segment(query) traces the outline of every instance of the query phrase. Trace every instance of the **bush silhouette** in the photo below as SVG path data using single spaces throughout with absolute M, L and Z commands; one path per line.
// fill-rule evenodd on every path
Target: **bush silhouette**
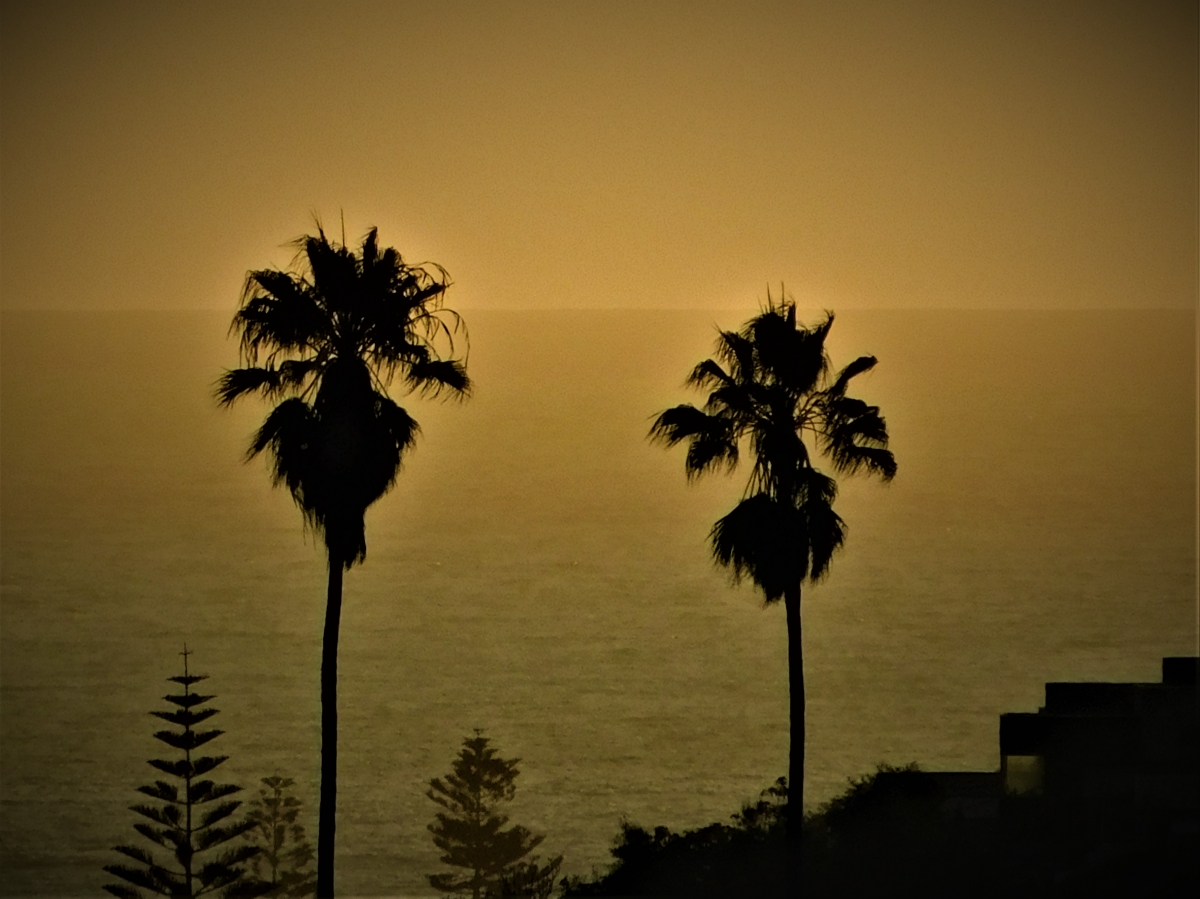
M 788 789 L 786 779 L 782 777 L 761 793 L 757 802 L 743 807 L 728 823 L 717 823 L 679 833 L 661 825 L 650 830 L 625 821 L 611 851 L 614 863 L 608 872 L 589 879 L 573 878 L 567 882 L 564 897 L 605 896 L 715 897 L 784 895 L 787 872 L 785 846 Z
M 1143 820 L 1144 829 L 1106 827 L 1098 834 L 1087 810 L 1058 808 L 1044 797 L 998 796 L 995 814 L 968 817 L 958 811 L 938 776 L 912 766 L 880 766 L 877 771 L 849 782 L 846 791 L 804 820 L 802 895 L 809 899 L 855 899 L 866 896 L 922 896 L 931 899 L 1008 899 L 1014 897 L 1069 899 L 1140 896 L 1169 897 L 1199 894 L 1200 870 L 1195 864 L 1195 833 L 1172 826 L 1171 820 Z M 614 861 L 607 872 L 569 880 L 564 897 L 688 897 L 692 899 L 744 896 L 772 899 L 796 896 L 787 875 L 786 828 L 786 787 L 781 779 L 756 805 L 746 807 L 727 824 L 719 823 L 679 833 L 662 826 L 649 829 L 624 822 L 611 851 Z

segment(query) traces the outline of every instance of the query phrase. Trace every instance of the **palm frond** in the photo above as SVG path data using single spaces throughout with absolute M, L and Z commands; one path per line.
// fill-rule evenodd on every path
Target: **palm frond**
M 763 376 L 788 389 L 794 396 L 807 393 L 816 387 L 828 368 L 828 357 L 824 349 L 824 342 L 833 320 L 832 314 L 828 313 L 825 320 L 810 328 L 798 328 L 795 323 L 795 304 L 788 303 L 783 306 L 770 309 L 752 320 L 743 330 L 743 335 L 753 343 L 758 364 Z
M 834 320 L 833 312 L 826 311 L 824 319 L 811 327 L 805 328 L 794 326 L 795 306 L 791 305 L 794 330 L 797 337 L 797 354 L 801 361 L 792 372 L 793 381 L 788 385 L 797 392 L 805 393 L 816 389 L 821 379 L 825 377 L 831 362 L 825 350 L 825 342 Z
M 416 362 L 409 366 L 405 374 L 405 379 L 411 387 L 428 396 L 437 396 L 444 390 L 448 390 L 455 398 L 464 399 L 470 395 L 472 384 L 462 364 L 455 360 L 424 360 Z
M 403 366 L 417 361 L 456 357 L 460 342 L 465 345 L 460 361 L 465 365 L 469 350 L 469 335 L 460 314 L 441 306 L 441 295 L 447 287 L 443 283 L 433 283 L 420 288 L 414 296 L 397 296 L 381 307 L 381 311 L 373 317 L 375 324 L 370 333 L 372 352 L 376 358 L 392 367 Z
M 305 505 L 302 501 L 305 483 L 314 472 L 314 460 L 318 437 L 318 422 L 314 410 L 300 398 L 292 398 L 284 401 L 274 408 L 252 439 L 247 458 L 252 458 L 265 450 L 270 449 L 274 484 L 286 485 L 303 509 Z
M 378 246 L 378 231 L 377 227 L 371 227 L 363 239 L 360 255 L 360 263 L 362 274 L 369 277 L 373 272 L 379 259 Z
M 862 471 L 880 476 L 885 481 L 891 480 L 896 474 L 895 458 L 887 448 L 889 439 L 886 423 L 878 407 L 869 405 L 860 400 L 842 395 L 828 396 L 824 404 L 826 422 L 823 434 L 824 447 L 838 472 L 852 474 Z
M 278 392 L 281 385 L 280 372 L 270 366 L 265 367 L 253 367 L 227 370 L 217 382 L 215 393 L 219 404 L 223 406 L 229 405 L 244 394 L 260 391 L 269 396 Z
M 836 480 L 811 467 L 802 467 L 798 473 L 798 488 L 797 492 L 798 504 L 803 508 L 808 508 L 815 504 L 831 507 L 838 494 L 838 486 Z
M 321 306 L 319 297 L 300 275 L 273 270 L 250 272 L 247 277 L 240 308 L 230 329 L 241 333 L 241 348 L 246 359 L 253 364 L 263 349 L 273 352 L 299 352 L 328 338 L 331 324 L 327 313 Z
M 699 436 L 691 441 L 685 460 L 685 469 L 688 479 L 692 480 L 710 471 L 720 469 L 732 470 L 736 467 L 738 460 L 738 445 L 736 440 L 731 440 L 727 433 L 713 433 Z
M 858 399 L 847 397 L 836 397 L 827 402 L 827 428 L 834 440 L 849 437 L 871 441 L 885 446 L 888 439 L 886 423 L 880 413 L 879 407 L 870 405 Z
M 856 359 L 839 372 L 834 382 L 828 389 L 827 394 L 837 397 L 843 396 L 850 380 L 858 375 L 870 370 L 878 363 L 874 356 L 863 356 Z
M 834 553 L 843 545 L 846 535 L 846 524 L 834 511 L 829 503 L 819 499 L 812 499 L 801 507 L 801 513 L 805 519 L 808 538 L 808 550 L 810 554 L 809 577 L 814 581 L 822 579 L 827 573 Z
M 730 415 L 749 426 L 762 417 L 760 410 L 767 406 L 766 392 L 761 385 L 754 382 L 730 382 L 720 385 L 710 393 L 704 409 L 710 414 Z
M 730 385 L 734 381 L 714 359 L 706 359 L 695 367 L 686 379 L 685 384 L 690 387 L 695 387 L 703 389 L 720 385 Z
M 281 362 L 278 369 L 279 380 L 281 389 L 289 389 L 302 390 L 306 381 L 319 373 L 322 363 L 318 358 L 310 359 L 291 359 Z
M 322 232 L 317 235 L 307 237 L 304 246 L 304 255 L 314 284 L 327 309 L 333 316 L 353 310 L 358 294 L 358 268 L 356 256 L 344 247 L 329 241 Z
M 664 411 L 657 418 L 650 429 L 649 436 L 652 441 L 672 446 L 684 441 L 689 443 L 685 467 L 689 479 L 693 479 L 709 471 L 721 468 L 732 469 L 738 462 L 738 432 L 735 421 L 727 417 L 709 414 L 690 405 L 682 405 Z
M 751 447 L 755 457 L 757 479 L 761 481 L 763 489 L 775 496 L 791 499 L 794 495 L 809 463 L 808 449 L 789 419 L 782 421 L 768 419 L 758 423 L 751 433 Z
M 398 369 L 403 373 L 413 365 L 438 359 L 432 347 L 424 338 L 408 328 L 402 331 L 391 331 L 372 338 L 369 348 L 364 350 L 364 354 L 376 368 L 382 382 L 389 382 Z
M 744 499 L 729 513 L 714 524 L 710 536 L 714 559 L 723 566 L 731 569 L 735 581 L 747 576 L 764 591 L 768 603 L 782 598 L 787 590 L 798 585 L 808 573 L 807 537 L 804 519 L 795 508 L 764 493 L 758 493 Z
M 390 444 L 397 448 L 400 455 L 413 447 L 420 432 L 420 426 L 405 410 L 389 398 L 381 396 L 378 400 L 378 419 Z
M 730 375 L 734 381 L 741 383 L 754 380 L 756 375 L 755 352 L 753 342 L 747 337 L 736 332 L 720 331 L 716 346 L 716 357 L 728 366 Z
M 835 466 L 841 473 L 852 474 L 862 471 L 877 475 L 886 482 L 893 479 L 897 471 L 897 464 L 893 455 L 889 450 L 877 447 L 848 444 L 831 453 Z
M 669 447 L 703 433 L 708 429 L 711 416 L 689 404 L 685 404 L 666 410 L 658 415 L 648 434 L 650 441 L 661 443 Z
M 450 285 L 449 277 L 444 270 L 437 266 L 442 279 L 425 289 L 439 297 L 439 302 L 431 305 L 428 301 L 422 300 L 424 312 L 414 317 L 414 322 L 418 327 L 423 327 L 425 336 L 431 343 L 443 337 L 446 341 L 448 350 L 452 354 L 457 351 L 456 341 L 461 333 L 461 339 L 466 345 L 463 352 L 464 358 L 469 356 L 469 334 L 464 320 L 460 314 L 453 310 L 443 307 L 440 303 L 440 297 Z

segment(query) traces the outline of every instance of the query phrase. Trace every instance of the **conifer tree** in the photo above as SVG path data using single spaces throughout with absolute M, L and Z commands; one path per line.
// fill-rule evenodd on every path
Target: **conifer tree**
M 496 812 L 497 804 L 514 799 L 518 759 L 502 759 L 481 732 L 476 729 L 474 738 L 465 738 L 452 772 L 443 779 L 433 778 L 426 796 L 446 810 L 436 813 L 434 822 L 428 826 L 437 847 L 442 850 L 441 862 L 451 866 L 466 869 L 469 873 L 443 873 L 427 875 L 432 887 L 446 893 L 470 893 L 473 899 L 507 896 L 547 896 L 562 861 L 561 855 L 544 866 L 526 856 L 545 839 L 518 824 L 505 829 L 509 817 Z
M 251 801 L 247 818 L 256 825 L 246 836 L 263 850 L 250 861 L 251 868 L 257 878 L 272 885 L 267 897 L 300 897 L 316 895 L 316 873 L 304 870 L 315 858 L 314 849 L 307 840 L 304 827 L 298 821 L 302 805 L 299 799 L 286 793 L 294 783 L 293 779 L 274 776 L 262 778 L 258 797 Z
M 203 777 L 227 760 L 227 756 L 194 757 L 193 752 L 222 734 L 221 730 L 194 731 L 194 726 L 214 716 L 218 710 L 200 707 L 216 697 L 192 693 L 190 687 L 208 676 L 190 675 L 184 646 L 184 674 L 167 680 L 182 686 L 184 692 L 163 697 L 176 709 L 149 713 L 179 728 L 155 732 L 155 738 L 183 754 L 181 759 L 149 759 L 149 764 L 171 778 L 136 788 L 141 793 L 162 804 L 136 804 L 130 809 L 153 823 L 138 822 L 133 826 L 145 839 L 170 853 L 171 861 L 161 863 L 149 852 L 136 846 L 120 845 L 114 849 L 138 864 L 109 864 L 103 869 L 134 886 L 108 884 L 103 888 L 120 899 L 144 899 L 137 886 L 158 895 L 191 898 L 218 893 L 227 899 L 245 899 L 263 894 L 271 886 L 250 879 L 242 865 L 260 850 L 240 840 L 256 823 L 231 820 L 241 803 L 226 798 L 242 789 L 233 784 L 219 784 Z

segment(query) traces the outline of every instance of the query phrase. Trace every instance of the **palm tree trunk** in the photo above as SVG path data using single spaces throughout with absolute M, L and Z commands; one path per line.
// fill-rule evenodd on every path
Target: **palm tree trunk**
M 322 646 L 321 690 L 322 723 L 321 772 L 317 855 L 317 899 L 331 899 L 334 895 L 334 865 L 337 758 L 337 661 L 343 576 L 343 564 L 331 551 L 329 558 L 329 573 L 327 607 Z
M 803 664 L 801 611 L 801 589 L 798 583 L 793 589 L 786 592 L 784 598 L 788 635 L 790 742 L 788 785 L 787 846 L 787 865 L 790 896 L 796 897 L 801 894 L 802 868 L 802 837 L 805 751 L 805 694 Z

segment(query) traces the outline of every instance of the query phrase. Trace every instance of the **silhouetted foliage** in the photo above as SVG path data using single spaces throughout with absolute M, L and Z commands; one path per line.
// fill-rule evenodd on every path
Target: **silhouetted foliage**
M 958 894 L 979 896 L 980 892 L 960 877 L 963 865 L 971 858 L 971 840 L 980 834 L 970 828 L 975 823 L 942 814 L 943 793 L 935 780 L 913 765 L 898 767 L 882 765 L 874 774 L 850 781 L 845 793 L 827 802 L 807 823 L 805 848 L 805 884 L 825 896 L 859 896 L 865 891 L 880 892 L 901 884 L 919 884 L 932 895 Z
M 244 367 L 225 372 L 215 393 L 223 406 L 251 393 L 277 403 L 251 441 L 248 458 L 267 452 L 272 464 L 274 484 L 287 487 L 309 526 L 325 541 L 329 573 L 322 657 L 322 757 L 318 838 L 318 896 L 333 896 L 337 752 L 336 682 L 343 572 L 365 559 L 365 511 L 394 484 L 405 452 L 414 445 L 419 431 L 417 422 L 388 396 L 388 386 L 397 376 L 409 390 L 432 396 L 445 391 L 463 398 L 471 389 L 463 361 L 441 358 L 438 347 L 444 344 L 453 354 L 455 334 L 466 331 L 458 315 L 441 305 L 450 280 L 443 268 L 407 265 L 395 248 L 379 249 L 376 229 L 369 230 L 359 252 L 330 241 L 318 225 L 318 234 L 298 240 L 297 271 L 262 270 L 249 272 L 231 330 L 240 334 Z
M 563 856 L 558 856 L 543 864 L 536 858 L 529 860 L 516 862 L 501 876 L 499 885 L 488 890 L 486 894 L 487 899 L 518 899 L 523 896 L 532 899 L 549 899 L 555 890 Z
M 224 756 L 193 757 L 193 752 L 224 733 L 219 730 L 194 731 L 193 727 L 218 713 L 215 708 L 201 708 L 215 696 L 192 693 L 190 687 L 208 676 L 189 674 L 185 646 L 183 675 L 167 679 L 183 687 L 183 692 L 163 697 L 175 710 L 150 712 L 177 729 L 156 731 L 155 738 L 183 755 L 180 759 L 150 759 L 149 764 L 170 778 L 137 789 L 157 803 L 132 805 L 131 810 L 153 823 L 138 822 L 134 827 L 143 838 L 169 853 L 175 864 L 158 860 L 149 850 L 122 844 L 114 849 L 137 864 L 110 864 L 103 869 L 133 886 L 105 884 L 104 890 L 122 899 L 137 899 L 143 895 L 138 888 L 160 895 L 176 897 L 194 897 L 217 892 L 229 899 L 263 895 L 267 888 L 249 878 L 244 864 L 260 851 L 242 839 L 255 822 L 232 818 L 241 803 L 227 798 L 242 789 L 236 785 L 216 783 L 204 777 L 228 759 Z
M 470 893 L 474 899 L 526 896 L 548 898 L 562 861 L 561 855 L 542 865 L 537 858 L 526 858 L 545 838 L 519 825 L 506 828 L 508 817 L 496 811 L 499 804 L 514 799 L 518 759 L 502 759 L 479 730 L 474 737 L 465 738 L 451 773 L 431 780 L 427 796 L 446 811 L 438 811 L 429 827 L 435 844 L 443 853 L 441 860 L 445 865 L 465 869 L 468 873 L 442 873 L 427 875 L 432 887 L 446 893 Z
M 732 816 L 730 824 L 719 823 L 677 833 L 662 825 L 649 830 L 624 821 L 611 853 L 615 862 L 608 872 L 590 879 L 570 878 L 563 896 L 623 896 L 710 897 L 783 895 L 785 879 L 785 832 L 787 789 L 786 778 L 779 778 L 774 785 L 762 792 L 758 801 Z
M 316 889 L 315 872 L 305 870 L 315 857 L 299 819 L 303 803 L 286 792 L 294 783 L 293 779 L 276 776 L 262 778 L 258 797 L 250 801 L 247 817 L 255 826 L 246 836 L 263 850 L 249 862 L 256 878 L 272 885 L 267 897 L 300 897 L 314 895 Z
M 1040 897 L 1060 899 L 1185 896 L 1200 893 L 1200 869 L 1195 865 L 1196 816 L 1172 814 L 1146 815 L 1136 822 L 1103 808 L 1062 808 L 1042 797 L 995 794 L 994 808 L 989 813 L 967 815 L 934 775 L 916 768 L 881 765 L 875 773 L 849 782 L 847 790 L 805 819 L 801 892 L 805 899 L 855 899 L 866 896 L 921 896 L 930 899 Z M 720 823 L 678 834 L 661 825 L 650 830 L 624 822 L 612 852 L 615 864 L 603 874 L 569 880 L 564 896 L 649 896 L 706 899 L 741 895 L 775 899 L 797 895 L 787 877 L 783 780 L 763 800 L 734 816 L 732 825 Z
M 688 479 L 719 469 L 733 470 L 739 460 L 743 443 L 748 444 L 754 461 L 743 499 L 711 528 L 711 545 L 715 561 L 731 570 L 735 580 L 748 576 L 763 592 L 767 603 L 784 599 L 788 630 L 791 749 L 789 776 L 797 826 L 802 816 L 804 772 L 804 693 L 800 604 L 802 582 L 823 578 L 845 537 L 845 522 L 833 511 L 837 482 L 814 467 L 805 434 L 839 474 L 869 473 L 890 481 L 897 467 L 888 445 L 888 432 L 879 408 L 845 394 L 851 379 L 874 368 L 875 357 L 859 357 L 835 375 L 831 373 L 824 343 L 833 322 L 832 312 L 811 329 L 797 326 L 795 302 L 783 299 L 776 305 L 768 293 L 766 308 L 737 331 L 720 331 L 714 358 L 699 363 L 686 380 L 690 386 L 709 391 L 703 409 L 684 404 L 662 412 L 651 427 L 650 438 L 670 446 L 687 443 L 685 469 Z M 800 839 L 799 825 L 791 831 L 794 842 Z

